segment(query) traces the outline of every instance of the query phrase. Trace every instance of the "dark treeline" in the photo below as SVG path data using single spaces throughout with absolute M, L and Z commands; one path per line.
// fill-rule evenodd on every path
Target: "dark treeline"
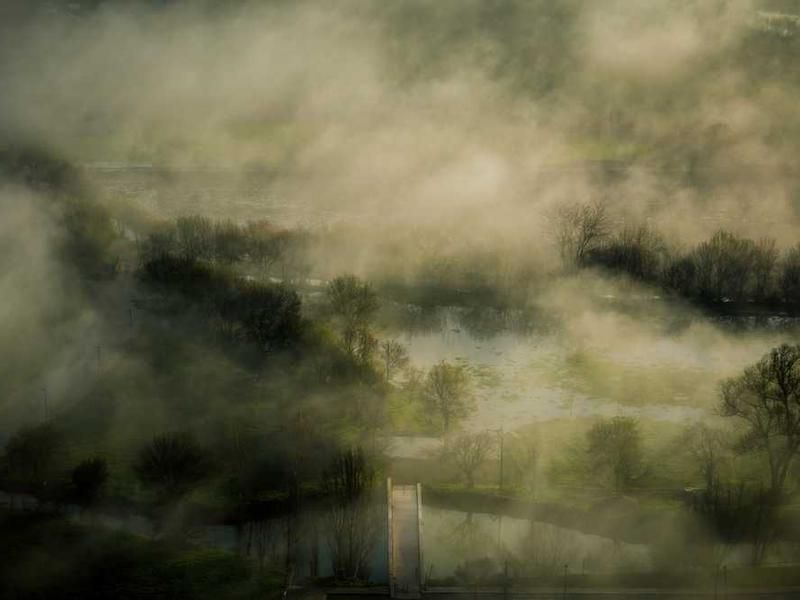
M 502 306 L 523 302 L 528 285 L 542 275 L 540 267 L 521 257 L 522 239 L 508 247 L 481 243 L 460 243 L 450 231 L 432 227 L 417 231 L 402 231 L 390 225 L 337 224 L 313 229 L 284 228 L 264 219 L 239 223 L 228 220 L 218 221 L 199 215 L 186 215 L 171 221 L 152 222 L 145 219 L 137 227 L 139 261 L 146 262 L 166 254 L 229 268 L 258 279 L 271 278 L 289 285 L 303 285 L 310 279 L 331 280 L 343 272 L 357 271 L 375 285 L 382 294 L 398 301 L 430 305 L 459 304 Z
M 751 239 L 723 230 L 718 231 L 705 241 L 685 249 L 670 244 L 659 232 L 648 226 L 628 226 L 613 232 L 605 208 L 597 203 L 565 207 L 560 213 L 555 227 L 555 236 L 566 266 L 597 267 L 613 272 L 623 273 L 636 280 L 656 285 L 690 299 L 704 303 L 751 302 L 762 304 L 797 304 L 800 292 L 800 245 L 781 252 L 771 238 Z
M 140 259 L 145 262 L 167 255 L 175 256 L 187 260 L 199 260 L 224 265 L 245 261 L 255 264 L 262 274 L 275 274 L 288 281 L 307 276 L 309 269 L 307 251 L 311 236 L 306 231 L 282 229 L 265 220 L 253 221 L 243 225 L 228 221 L 216 222 L 206 217 L 194 215 L 179 218 L 173 222 L 162 223 L 139 244 Z
M 268 285 L 252 282 L 224 271 L 218 270 L 189 258 L 175 257 L 166 254 L 147 261 L 143 266 L 142 277 L 145 282 L 160 287 L 166 287 L 176 291 L 188 302 L 203 306 L 222 330 L 232 338 L 244 338 L 264 350 L 287 348 L 301 339 L 303 325 L 300 313 L 300 300 L 296 292 L 278 285 Z
M 10 495 L 11 515 L 30 503 L 46 519 L 77 507 L 87 520 L 107 511 L 148 517 L 154 535 L 179 554 L 185 551 L 193 530 L 211 523 L 250 523 L 249 519 L 282 518 L 294 529 L 303 514 L 320 514 L 319 537 L 329 545 L 331 565 L 335 578 L 362 582 L 370 579 L 370 556 L 384 523 L 375 503 L 385 466 L 383 435 L 392 429 L 388 403 L 403 404 L 416 419 L 427 413 L 433 430 L 454 426 L 471 408 L 464 368 L 441 362 L 427 373 L 410 367 L 407 350 L 395 340 L 384 338 L 374 320 L 381 301 L 371 284 L 351 275 L 332 278 L 314 309 L 306 307 L 292 285 L 307 276 L 298 265 L 306 234 L 282 230 L 264 222 L 241 225 L 191 217 L 160 225 L 135 248 L 124 226 L 98 207 L 92 195 L 78 184 L 67 190 L 67 179 L 48 175 L 63 170 L 35 156 L 8 169 L 29 174 L 15 178 L 24 190 L 34 190 L 30 205 L 58 214 L 69 201 L 85 207 L 70 219 L 55 219 L 49 232 L 58 241 L 73 238 L 72 247 L 95 248 L 100 277 L 84 267 L 83 254 L 57 250 L 57 265 L 67 282 L 80 281 L 81 294 L 69 297 L 77 315 L 89 312 L 104 330 L 91 347 L 91 361 L 66 362 L 67 386 L 45 391 L 45 410 L 33 412 L 14 396 L 2 406 L 13 419 L 6 422 L 0 465 L 0 490 Z M 130 269 L 118 268 L 117 252 L 133 258 Z M 52 325 L 61 328 L 72 313 L 56 314 Z M 291 572 L 292 548 L 280 572 Z M 17 373 L 4 386 L 22 385 Z M 37 377 L 49 367 L 43 357 Z M 272 272 L 283 280 L 273 284 Z
M 777 303 L 796 304 L 800 295 L 800 245 L 782 253 L 776 247 L 775 241 L 767 238 L 756 240 L 740 237 L 726 231 L 718 231 L 709 239 L 685 251 L 671 250 L 657 233 L 646 227 L 622 229 L 587 255 L 586 263 L 625 273 L 636 279 L 659 285 L 683 296 L 703 302 L 753 302 L 766 304 Z
M 623 273 L 636 280 L 659 286 L 686 298 L 703 303 L 756 303 L 764 305 L 796 304 L 800 295 L 800 245 L 783 251 L 769 238 L 754 240 L 721 229 L 696 246 L 684 248 L 669 242 L 650 226 L 629 226 L 612 232 L 604 210 L 592 215 L 597 206 L 579 207 L 562 216 L 556 232 L 561 252 L 567 264 L 585 267 L 598 267 L 611 272 Z M 205 217 L 191 216 L 177 219 L 174 223 L 161 225 L 140 243 L 140 255 L 145 263 L 164 255 L 222 265 L 241 263 L 254 266 L 260 276 L 275 276 L 287 283 L 303 281 L 311 275 L 315 255 L 323 254 L 325 246 L 340 244 L 336 232 L 315 232 L 280 229 L 265 220 L 240 225 L 232 222 L 215 222 Z M 409 293 L 395 284 L 401 280 L 423 286 L 435 284 L 476 293 L 491 288 L 490 301 L 506 302 L 513 296 L 507 288 L 511 280 L 531 282 L 544 274 L 520 260 L 513 270 L 502 274 L 496 272 L 496 259 L 488 249 L 485 253 L 448 261 L 437 270 L 431 264 L 420 270 L 408 265 L 405 271 L 392 265 L 381 275 L 384 291 L 402 297 Z M 386 262 L 393 253 L 379 249 L 371 259 Z M 413 263 L 415 258 L 410 254 L 407 259 Z
M 71 504 L 90 517 L 100 511 L 133 512 L 150 518 L 155 534 L 181 556 L 194 529 L 208 523 L 295 514 L 310 503 L 324 504 L 325 482 L 336 475 L 344 456 L 357 455 L 363 468 L 377 474 L 383 468 L 381 449 L 374 435 L 385 427 L 384 403 L 391 388 L 391 372 L 403 364 L 403 349 L 392 346 L 379 361 L 377 340 L 361 315 L 353 322 L 345 293 L 332 316 L 303 316 L 300 295 L 285 285 L 256 280 L 233 271 L 231 261 L 254 259 L 261 266 L 278 264 L 285 281 L 294 279 L 293 263 L 280 261 L 292 254 L 292 241 L 304 236 L 259 223 L 242 226 L 209 223 L 201 218 L 182 219 L 147 239 L 132 273 L 118 267 L 116 256 L 135 253 L 123 227 L 102 209 L 70 165 L 39 152 L 14 150 L 0 155 L 0 174 L 16 207 L 47 216 L 34 234 L 52 242 L 52 263 L 31 278 L 58 291 L 52 295 L 58 310 L 35 323 L 43 329 L 42 340 L 60 349 L 77 350 L 81 358 L 65 360 L 65 385 L 48 389 L 36 387 L 57 359 L 39 350 L 29 334 L 32 358 L 20 355 L 4 337 L 4 348 L 20 362 L 7 361 L 1 386 L 3 418 L 0 490 L 11 497 L 9 519 L 0 516 L 3 535 L 17 543 L 13 514 L 32 503 L 40 514 L 61 513 Z M 91 362 L 85 362 L 80 317 L 89 313 L 94 321 Z M 135 569 L 148 567 L 120 539 L 107 541 Z M 344 333 L 356 328 L 362 349 L 357 353 L 336 335 L 340 320 Z M 342 563 L 341 577 L 368 579 L 367 569 L 349 569 L 346 559 L 335 554 L 330 559 Z M 351 277 L 349 282 L 377 302 L 369 286 Z M 84 596 L 78 583 L 69 581 L 65 593 Z M 63 341 L 51 332 L 80 332 Z M 235 577 L 249 578 L 247 568 Z M 76 529 L 73 535 L 94 536 Z M 177 592 L 170 597 L 195 597 Z M 41 400 L 31 409 L 31 397 Z M 54 581 L 43 577 L 44 588 Z

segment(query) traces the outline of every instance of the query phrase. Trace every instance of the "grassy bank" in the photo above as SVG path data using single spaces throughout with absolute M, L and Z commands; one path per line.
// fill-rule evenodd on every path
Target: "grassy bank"
M 14 514 L 0 512 L 0 527 L 4 558 L 0 563 L 0 597 L 24 599 L 32 598 L 114 598 L 118 599 L 161 598 L 193 600 L 219 598 L 233 599 L 266 598 L 276 595 L 282 580 L 277 574 L 257 573 L 243 558 L 224 552 L 154 541 L 90 525 L 74 524 L 59 517 L 41 514 Z

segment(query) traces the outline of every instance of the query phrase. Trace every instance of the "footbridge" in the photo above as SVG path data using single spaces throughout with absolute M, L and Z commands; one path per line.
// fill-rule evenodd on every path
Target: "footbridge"
M 420 599 L 424 587 L 423 572 L 422 537 L 422 508 L 421 485 L 393 485 L 392 480 L 387 479 L 388 535 L 388 564 L 390 597 L 404 599 Z

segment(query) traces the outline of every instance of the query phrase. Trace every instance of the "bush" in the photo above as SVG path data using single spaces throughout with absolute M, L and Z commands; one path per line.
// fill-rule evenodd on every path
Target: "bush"
M 658 234 L 648 227 L 642 226 L 637 228 L 626 228 L 613 236 L 611 240 L 595 250 L 590 255 L 589 262 L 611 270 L 622 271 L 634 278 L 646 281 L 655 281 L 661 272 L 665 248 L 663 241 Z
M 205 452 L 188 433 L 168 433 L 154 437 L 152 441 L 141 450 L 134 466 L 134 471 L 142 483 L 155 491 L 160 501 L 167 502 L 177 501 L 207 476 L 209 467 Z
M 248 281 L 188 258 L 163 255 L 146 262 L 141 274 L 145 281 L 167 291 L 173 290 L 184 296 L 187 301 L 203 305 L 208 314 L 217 316 L 224 325 L 224 331 L 234 337 L 241 337 L 256 344 L 263 350 L 286 348 L 299 341 L 302 335 L 303 323 L 300 312 L 301 302 L 296 292 L 280 285 L 266 285 Z

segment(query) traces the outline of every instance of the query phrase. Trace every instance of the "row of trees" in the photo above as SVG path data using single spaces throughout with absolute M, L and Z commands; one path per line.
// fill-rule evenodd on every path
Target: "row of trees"
M 339 334 L 341 343 L 346 353 L 361 364 L 370 365 L 376 360 L 386 383 L 390 383 L 395 373 L 406 368 L 405 389 L 411 397 L 422 401 L 430 415 L 434 415 L 440 421 L 442 430 L 446 435 L 453 425 L 470 413 L 474 405 L 470 390 L 470 378 L 464 367 L 443 360 L 424 373 L 410 367 L 407 349 L 395 340 L 387 339 L 379 342 L 374 332 L 374 319 L 379 306 L 378 296 L 369 283 L 351 275 L 337 277 L 329 282 L 326 293 L 329 313 Z
M 769 494 L 777 498 L 785 497 L 788 477 L 800 451 L 800 345 L 784 344 L 773 349 L 742 373 L 721 383 L 718 410 L 720 415 L 735 420 L 737 436 L 729 445 L 721 433 L 705 427 L 698 428 L 693 433 L 690 447 L 706 489 L 718 488 L 723 458 L 727 451 L 739 454 L 754 454 L 763 458 L 767 466 L 764 480 L 760 482 Z M 587 471 L 594 476 L 607 481 L 620 493 L 633 487 L 647 471 L 643 457 L 641 435 L 637 422 L 630 417 L 617 417 L 596 424 L 588 431 L 585 447 L 588 458 Z
M 141 276 L 146 283 L 162 290 L 176 292 L 182 296 L 188 304 L 202 307 L 218 326 L 221 331 L 233 338 L 242 338 L 255 344 L 264 350 L 288 347 L 300 339 L 303 325 L 300 309 L 301 301 L 296 292 L 284 286 L 263 284 L 248 280 L 190 258 L 178 257 L 165 254 L 147 261 L 143 266 Z
M 188 216 L 179 218 L 172 222 L 163 224 L 140 242 L 139 251 L 142 263 L 166 256 L 175 256 L 186 260 L 210 262 L 225 265 L 246 261 L 257 265 L 262 273 L 266 275 L 274 273 L 286 281 L 307 277 L 309 267 L 306 255 L 311 238 L 306 231 L 282 229 L 265 220 L 251 221 L 241 225 L 232 221 L 217 222 L 202 216 Z
M 754 565 L 762 561 L 770 543 L 776 539 L 785 515 L 784 509 L 792 491 L 791 477 L 800 449 L 800 345 L 785 344 L 773 349 L 739 375 L 721 383 L 717 414 L 730 419 L 731 429 L 716 429 L 704 424 L 694 424 L 680 437 L 680 444 L 702 485 L 698 487 L 687 487 L 684 495 L 689 515 L 684 534 L 698 546 L 718 545 L 722 557 L 729 548 L 741 543 L 749 543 Z M 611 489 L 618 497 L 668 477 L 658 462 L 649 458 L 645 450 L 643 434 L 637 419 L 620 416 L 595 422 L 573 448 L 569 465 L 562 464 L 551 474 L 563 476 L 569 472 L 583 484 Z M 476 475 L 489 460 L 500 459 L 500 469 L 536 477 L 540 453 L 534 437 L 523 438 L 515 447 L 509 447 L 507 434 L 486 432 L 462 433 L 451 436 L 445 445 L 443 457 L 452 463 L 469 489 L 476 484 Z M 515 477 L 514 486 L 525 485 L 525 478 Z M 684 484 L 697 486 L 690 473 Z M 490 478 L 503 477 L 492 469 Z
M 774 240 L 767 238 L 751 240 L 720 229 L 709 239 L 687 250 L 671 247 L 661 235 L 647 225 L 629 227 L 613 232 L 604 204 L 568 205 L 560 211 L 555 228 L 558 245 L 566 265 L 580 267 L 595 266 L 626 274 L 638 280 L 659 285 L 687 297 L 706 302 L 735 301 L 775 302 L 796 303 L 800 297 L 800 245 L 783 252 L 779 251 Z
M 360 447 L 332 450 L 322 469 L 316 473 L 325 500 L 321 523 L 329 549 L 335 577 L 340 580 L 363 581 L 368 579 L 370 558 L 384 525 L 380 503 L 375 499 L 377 476 L 376 464 Z M 64 469 L 65 438 L 52 424 L 46 424 L 22 430 L 9 440 L 2 458 L 2 486 L 11 492 L 35 494 L 40 500 L 56 503 L 77 503 L 83 510 L 95 509 L 104 498 L 111 472 L 105 459 L 97 457 L 81 461 L 71 469 Z M 194 436 L 183 431 L 157 435 L 138 449 L 129 471 L 139 484 L 152 508 L 158 533 L 181 540 L 187 524 L 176 518 L 176 510 L 187 497 L 201 485 L 212 486 L 240 466 L 226 462 L 230 456 L 200 444 Z M 299 473 L 288 464 L 283 464 L 285 473 L 277 476 L 274 469 L 260 470 L 260 488 L 277 488 L 286 494 L 287 544 L 287 565 L 296 559 L 293 547 L 298 541 L 291 532 L 304 517 L 300 514 L 303 493 Z M 114 476 L 125 477 L 120 471 Z
M 65 472 L 64 464 L 68 443 L 64 433 L 50 422 L 22 429 L 9 439 L 4 449 L 2 468 L 4 486 L 12 492 L 32 494 L 43 499 L 74 502 L 83 508 L 91 508 L 100 498 L 109 477 L 109 465 L 103 457 L 92 457 L 84 460 Z M 152 441 L 140 449 L 133 466 L 133 471 L 140 482 L 154 493 L 159 505 L 174 503 L 182 498 L 209 473 L 209 461 L 206 453 L 191 436 L 185 433 L 169 433 L 154 437 Z
M 554 220 L 554 234 L 563 262 L 570 267 L 598 267 L 627 274 L 635 279 L 658 285 L 690 298 L 705 302 L 735 301 L 778 302 L 794 303 L 800 293 L 800 245 L 781 252 L 771 238 L 752 240 L 721 229 L 706 241 L 689 248 L 681 248 L 670 243 L 649 226 L 627 226 L 615 231 L 604 204 L 587 203 L 562 206 Z M 306 231 L 281 229 L 264 220 L 239 224 L 229 221 L 216 222 L 206 217 L 189 216 L 161 226 L 140 243 L 140 259 L 145 263 L 167 255 L 184 259 L 226 265 L 245 263 L 255 264 L 263 275 L 275 275 L 287 283 L 307 278 L 310 272 L 310 255 L 314 246 L 325 242 Z M 357 290 L 347 278 L 340 278 L 344 287 L 336 291 L 350 297 Z M 351 330 L 353 348 L 369 344 L 369 338 L 357 339 L 357 330 Z M 470 259 L 474 271 L 476 257 Z

